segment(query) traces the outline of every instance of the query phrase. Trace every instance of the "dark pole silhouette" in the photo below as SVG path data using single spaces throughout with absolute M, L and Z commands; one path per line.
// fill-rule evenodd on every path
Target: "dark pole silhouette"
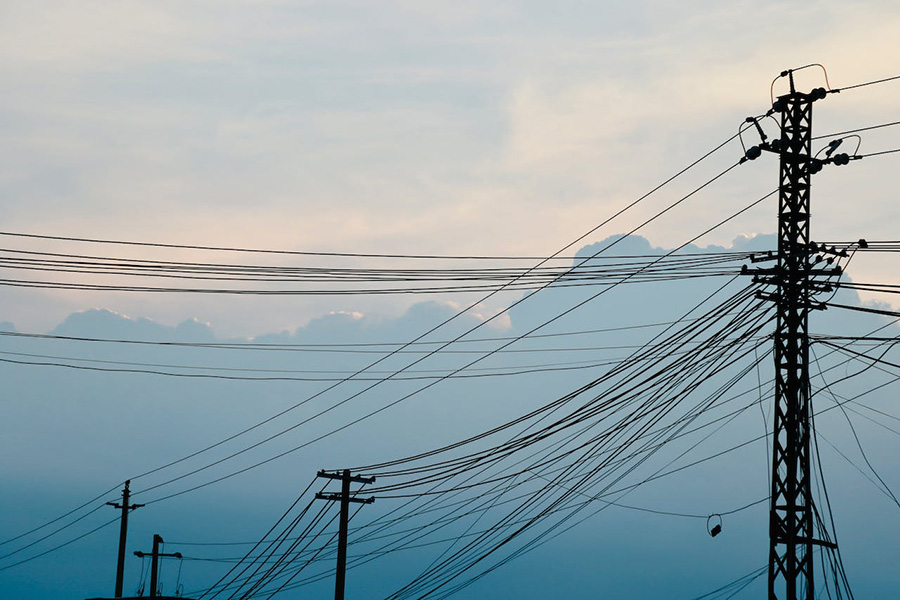
M 144 506 L 143 504 L 135 504 L 129 505 L 130 495 L 130 480 L 125 482 L 122 492 L 122 504 L 109 502 L 105 504 L 121 510 L 120 529 L 117 563 L 115 590 L 114 598 L 121 598 L 123 593 L 124 569 L 128 521 L 128 515 L 130 511 L 138 508 Z
M 822 258 L 815 255 L 819 249 L 810 240 L 810 199 L 811 177 L 827 163 L 846 164 L 831 157 L 823 161 L 812 156 L 812 103 L 827 96 L 825 88 L 817 88 L 808 93 L 796 92 L 792 70 L 780 74 L 789 77 L 790 92 L 778 98 L 769 114 L 781 113 L 781 138 L 770 143 L 765 140 L 746 154 L 752 161 L 763 149 L 780 154 L 780 164 L 777 266 L 751 270 L 755 281 L 778 286 L 774 294 L 759 294 L 777 304 L 777 322 L 774 340 L 775 382 L 772 470 L 769 528 L 770 546 L 768 576 L 768 599 L 773 600 L 815 600 L 813 545 L 835 546 L 830 542 L 814 539 L 814 506 L 811 490 L 810 443 L 812 433 L 810 429 L 811 395 L 809 371 L 808 315 L 810 310 L 825 307 L 811 300 L 813 294 L 825 290 L 814 278 L 840 275 L 840 268 L 812 268 Z
M 339 479 L 342 484 L 341 494 L 331 494 L 317 493 L 315 498 L 340 502 L 340 516 L 338 546 L 335 587 L 335 600 L 344 600 L 346 563 L 349 511 L 349 502 L 368 504 L 374 502 L 374 498 L 363 499 L 351 497 L 350 492 L 350 482 L 365 483 L 371 483 L 375 481 L 374 477 L 351 476 L 351 471 L 346 469 L 339 474 L 320 471 L 316 476 L 331 479 Z
M 182 554 L 177 552 L 169 554 L 159 553 L 159 546 L 165 541 L 158 535 L 154 533 L 151 557 L 150 597 L 155 597 L 159 596 L 158 591 L 159 558 L 164 557 L 172 557 L 182 559 Z M 136 551 L 134 555 L 142 558 L 148 555 L 144 552 Z
M 812 97 L 795 91 L 791 75 L 791 93 L 782 97 L 781 126 L 784 145 L 780 158 L 779 219 L 778 230 L 778 267 L 780 274 L 778 285 L 778 316 L 775 338 L 776 383 L 773 440 L 773 469 L 770 516 L 769 598 L 777 598 L 777 581 L 783 578 L 785 585 L 785 598 L 796 600 L 798 591 L 805 588 L 807 600 L 814 600 L 812 537 L 812 502 L 810 490 L 809 385 L 808 367 L 809 255 L 809 234 Z

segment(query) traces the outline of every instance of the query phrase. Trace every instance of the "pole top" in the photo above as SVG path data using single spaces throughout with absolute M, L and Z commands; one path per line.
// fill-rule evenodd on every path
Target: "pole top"
M 375 480 L 375 476 L 367 477 L 359 475 L 353 476 L 349 469 L 344 469 L 337 472 L 330 472 L 323 469 L 317 472 L 317 477 L 338 480 L 348 479 L 349 481 L 359 483 L 373 483 Z

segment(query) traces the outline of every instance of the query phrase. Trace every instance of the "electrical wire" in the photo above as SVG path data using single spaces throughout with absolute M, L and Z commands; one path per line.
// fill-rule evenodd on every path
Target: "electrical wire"
M 892 81 L 900 79 L 900 75 L 894 76 L 880 79 L 857 84 L 837 88 L 832 91 L 838 92 L 865 87 Z
M 283 457 L 300 449 L 343 430 L 384 411 L 408 398 L 437 384 L 448 376 L 443 376 L 404 396 L 328 432 L 310 440 L 305 443 L 227 475 L 167 496 L 151 501 L 155 502 L 193 491 L 243 473 Z M 311 420 L 329 412 L 382 383 L 379 381 L 366 388 L 297 423 L 243 449 L 235 452 L 224 458 L 218 460 L 157 485 L 152 486 L 134 494 L 145 492 L 193 475 L 259 446 L 301 426 Z M 740 163 L 736 163 L 717 175 L 634 228 L 632 233 L 679 205 L 735 168 Z M 679 247 L 662 256 L 658 260 L 681 250 L 710 232 L 754 207 L 772 195 L 773 191 L 716 224 Z M 518 337 L 515 341 L 522 339 L 587 303 L 614 287 L 616 283 L 612 287 L 607 287 L 563 312 L 535 327 Z M 459 368 L 456 372 L 472 366 L 503 348 L 514 343 L 510 341 Z M 286 409 L 277 415 L 263 422 L 267 422 L 299 406 L 324 392 L 319 393 Z M 471 328 L 457 337 L 461 339 L 478 328 L 491 321 L 496 315 Z M 597 251 L 595 255 L 611 247 L 624 238 L 624 236 L 609 244 L 603 249 Z M 402 369 L 398 370 L 398 374 L 429 356 L 429 355 L 411 363 Z M 531 296 L 527 295 L 521 299 L 515 302 L 510 306 L 514 306 Z M 147 474 L 143 474 L 131 478 L 133 480 Z M 438 352 L 443 348 L 438 348 L 433 352 Z M 335 386 L 341 384 L 336 382 Z M 391 379 L 390 375 L 386 380 Z
M 833 138 L 845 135 L 880 129 L 900 125 L 900 121 L 895 121 L 876 125 L 863 127 L 837 132 L 814 136 L 810 139 L 815 140 L 829 138 Z

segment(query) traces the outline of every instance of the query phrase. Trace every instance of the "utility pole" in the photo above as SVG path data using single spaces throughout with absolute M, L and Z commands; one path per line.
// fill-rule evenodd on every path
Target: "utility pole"
M 828 289 L 814 278 L 840 275 L 840 268 L 812 268 L 823 259 L 817 255 L 818 246 L 810 241 L 810 198 L 811 176 L 828 163 L 847 164 L 846 154 L 819 160 L 812 155 L 812 104 L 829 93 L 823 88 L 817 88 L 808 93 L 796 92 L 792 70 L 780 74 L 789 77 L 790 92 L 778 98 L 769 114 L 780 113 L 781 138 L 750 149 L 746 158 L 755 159 L 762 149 L 780 154 L 780 164 L 777 266 L 744 271 L 754 275 L 754 281 L 777 286 L 774 294 L 759 293 L 759 297 L 774 301 L 777 306 L 777 323 L 774 337 L 775 395 L 769 534 L 770 542 L 768 580 L 768 600 L 814 600 L 813 545 L 836 547 L 830 542 L 814 539 L 814 506 L 811 489 L 810 438 L 811 389 L 809 375 L 808 313 L 825 307 L 810 300 L 813 294 Z
M 150 597 L 159 597 L 158 590 L 159 558 L 166 557 L 172 557 L 180 559 L 183 557 L 179 552 L 168 554 L 159 552 L 159 547 L 164 541 L 158 534 L 154 534 L 153 539 L 152 552 L 150 553 L 151 559 L 151 564 Z M 142 558 L 148 555 L 145 552 L 135 551 L 134 555 Z
M 128 515 L 130 511 L 144 506 L 144 504 L 129 504 L 130 498 L 130 480 L 127 480 L 122 491 L 122 504 L 108 502 L 105 504 L 121 510 L 119 543 L 118 550 L 115 590 L 114 598 L 122 598 L 124 574 L 125 551 L 126 545 L 128 521 Z
M 346 469 L 339 473 L 331 473 L 321 470 L 317 473 L 317 477 L 340 480 L 342 484 L 341 494 L 332 494 L 317 493 L 315 497 L 317 499 L 340 502 L 340 516 L 338 546 L 335 586 L 335 600 L 344 600 L 348 529 L 349 511 L 350 502 L 365 504 L 370 504 L 374 502 L 374 497 L 363 499 L 350 496 L 350 482 L 363 483 L 363 484 L 375 482 L 375 477 L 351 476 L 350 470 Z

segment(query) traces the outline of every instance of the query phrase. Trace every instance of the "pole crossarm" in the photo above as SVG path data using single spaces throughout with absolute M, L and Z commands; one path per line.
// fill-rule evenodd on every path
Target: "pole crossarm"
M 320 500 L 335 501 L 339 502 L 343 500 L 342 494 L 338 493 L 316 493 L 315 498 Z M 348 502 L 366 504 L 370 504 L 376 501 L 374 497 L 363 498 L 349 497 L 347 500 Z
M 317 477 L 335 480 L 343 480 L 345 476 L 343 472 L 329 472 L 325 470 L 321 470 L 317 472 Z M 375 483 L 375 477 L 373 476 L 369 477 L 357 475 L 352 475 L 348 478 L 351 482 L 367 484 Z
M 143 507 L 146 505 L 137 503 L 128 505 L 126 504 L 122 504 L 111 502 L 106 502 L 106 505 L 111 506 L 117 509 L 121 509 L 132 510 Z
M 372 504 L 376 498 L 358 498 L 351 496 L 350 483 L 357 483 L 367 484 L 375 482 L 375 477 L 353 476 L 348 468 L 337 473 L 321 470 L 317 473 L 318 477 L 335 480 L 340 480 L 342 485 L 340 493 L 317 493 L 314 498 L 329 501 L 336 501 L 340 503 L 340 513 L 337 560 L 335 583 L 335 600 L 343 600 L 345 591 L 345 581 L 348 535 L 349 503 Z
M 174 553 L 158 553 L 154 556 L 161 558 L 173 558 L 182 559 L 183 555 L 178 552 Z M 134 555 L 139 558 L 148 557 L 148 556 L 152 558 L 153 554 L 140 551 L 134 551 Z

